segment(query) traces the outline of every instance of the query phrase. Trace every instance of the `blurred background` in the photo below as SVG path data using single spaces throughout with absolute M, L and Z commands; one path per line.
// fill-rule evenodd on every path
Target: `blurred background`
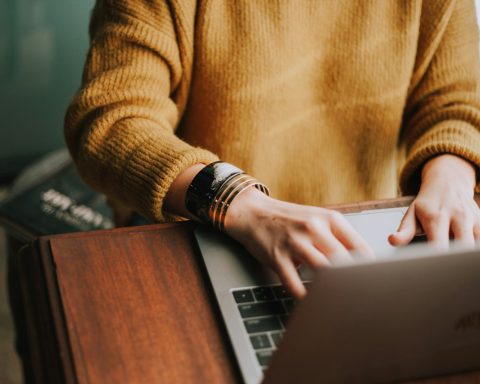
M 9 180 L 31 161 L 52 150 L 63 146 L 63 135 L 62 130 L 64 113 L 70 99 L 80 83 L 81 70 L 84 62 L 88 44 L 87 29 L 89 15 L 95 0 L 0 0 L 0 180 Z
M 66 107 L 79 85 L 88 45 L 88 21 L 90 12 L 94 4 L 94 0 L 0 0 L 0 198 L 7 193 L 11 181 L 28 164 L 49 152 L 64 146 L 63 141 L 63 119 Z M 7 303 L 5 282 L 6 270 L 5 233 L 0 229 L 0 384 L 13 384 L 21 382 L 19 363 L 13 348 L 13 330 L 10 312 Z M 480 19 L 480 0 L 476 0 L 478 18 Z

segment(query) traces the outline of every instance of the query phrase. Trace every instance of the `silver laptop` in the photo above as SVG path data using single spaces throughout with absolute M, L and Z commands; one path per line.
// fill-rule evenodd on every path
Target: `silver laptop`
M 388 244 L 387 236 L 397 229 L 406 208 L 394 208 L 345 215 L 370 244 L 379 257 L 375 262 L 357 262 L 352 265 L 337 265 L 316 271 L 302 270 L 302 277 L 309 291 L 306 299 L 297 304 L 280 284 L 278 277 L 251 257 L 241 246 L 223 235 L 206 227 L 197 227 L 196 236 L 244 381 L 249 384 L 259 382 L 265 377 L 271 383 L 286 382 L 387 382 L 480 368 L 480 253 L 478 249 L 470 250 L 454 249 L 441 253 L 425 245 L 407 247 L 399 252 Z

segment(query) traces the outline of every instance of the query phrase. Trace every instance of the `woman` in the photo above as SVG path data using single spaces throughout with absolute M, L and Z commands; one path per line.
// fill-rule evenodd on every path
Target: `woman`
M 306 293 L 295 268 L 300 262 L 312 267 L 327 265 L 332 257 L 357 251 L 368 256 L 372 251 L 342 216 L 318 205 L 397 196 L 398 177 L 403 193 L 418 193 L 396 233 L 389 238 L 393 245 L 405 245 L 421 227 L 430 241 L 446 245 L 450 235 L 471 245 L 480 235 L 480 218 L 473 196 L 480 157 L 480 124 L 478 38 L 473 1 L 468 0 L 363 2 L 331 1 L 195 1 L 99 0 L 91 22 L 91 47 L 85 68 L 83 84 L 68 110 L 65 133 L 70 152 L 86 180 L 118 203 L 130 207 L 157 222 L 185 217 L 211 222 L 242 243 L 255 256 L 275 269 L 288 289 L 300 298 Z M 265 183 L 244 177 L 227 163 L 234 164 Z M 266 196 L 263 184 L 269 187 L 272 197 Z M 227 162 L 210 165 L 219 159 Z

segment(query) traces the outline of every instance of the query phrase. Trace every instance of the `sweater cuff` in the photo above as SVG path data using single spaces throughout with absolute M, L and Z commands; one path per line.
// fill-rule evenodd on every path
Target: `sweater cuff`
M 206 150 L 191 146 L 173 135 L 162 135 L 162 137 L 152 138 L 140 144 L 126 166 L 122 181 L 123 191 L 127 196 L 136 196 L 135 201 L 139 204 L 135 207 L 144 216 L 159 222 L 176 221 L 183 219 L 163 211 L 163 205 L 165 197 L 171 185 L 180 173 L 189 167 L 199 163 L 208 164 L 218 160 L 217 156 Z
M 407 159 L 400 176 L 400 187 L 403 194 L 416 194 L 419 190 L 421 179 L 421 171 L 424 164 L 430 159 L 438 155 L 445 154 L 452 154 L 460 157 L 470 162 L 476 169 L 477 176 L 479 174 L 480 164 L 480 133 L 477 128 L 464 121 L 446 121 L 439 124 L 419 137 L 409 150 L 407 154 Z

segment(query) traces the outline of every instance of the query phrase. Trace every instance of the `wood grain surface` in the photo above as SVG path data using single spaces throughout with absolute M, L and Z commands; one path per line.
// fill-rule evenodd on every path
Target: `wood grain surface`
M 193 257 L 189 225 L 166 225 L 148 229 L 115 231 L 104 234 L 91 234 L 77 237 L 65 236 L 49 240 L 51 247 L 77 378 L 79 383 L 217 383 L 234 382 L 239 375 L 221 329 L 198 264 Z
M 22 259 L 26 271 L 24 285 L 26 303 L 30 306 L 32 347 L 36 353 L 39 382 L 95 383 L 231 383 L 240 381 L 240 375 L 191 233 L 194 225 L 187 223 L 124 228 L 106 231 L 60 235 L 41 238 L 31 250 L 30 256 Z M 407 205 L 412 198 L 404 198 L 332 207 L 345 212 Z M 464 383 L 480 383 L 480 372 L 475 372 L 414 382 L 451 384 Z M 30 278 L 36 274 L 33 284 Z M 48 373 L 56 369 L 56 374 Z M 41 299 L 35 303 L 37 296 Z

